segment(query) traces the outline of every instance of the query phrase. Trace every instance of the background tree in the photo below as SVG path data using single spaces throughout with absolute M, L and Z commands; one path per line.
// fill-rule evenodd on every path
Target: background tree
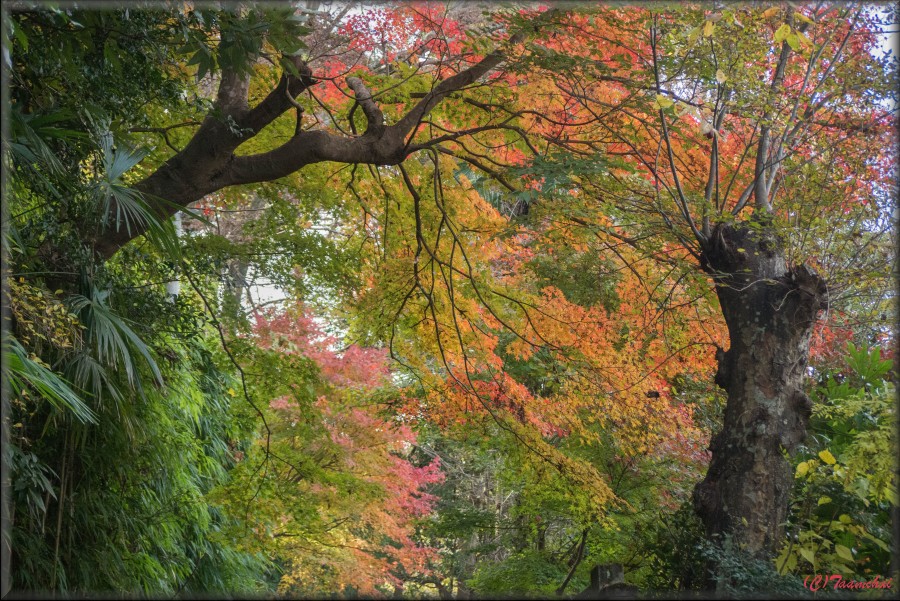
M 786 458 L 805 438 L 811 405 L 804 391 L 810 338 L 819 312 L 829 307 L 828 281 L 833 281 L 832 309 L 840 309 L 855 286 L 842 256 L 849 246 L 868 248 L 866 274 L 881 274 L 881 289 L 886 289 L 890 267 L 888 197 L 892 189 L 893 157 L 875 149 L 893 147 L 891 103 L 896 72 L 894 59 L 876 49 L 880 23 L 877 12 L 862 6 L 836 7 L 821 5 L 796 8 L 786 6 L 647 12 L 602 11 L 596 15 L 571 15 L 571 39 L 592 39 L 580 52 L 573 46 L 536 45 L 540 59 L 565 74 L 556 82 L 569 107 L 569 119 L 594 126 L 592 133 L 569 143 L 581 154 L 600 152 L 625 156 L 633 172 L 586 181 L 583 188 L 596 199 L 604 220 L 615 215 L 619 239 L 642 249 L 660 238 L 687 251 L 681 268 L 710 276 L 728 329 L 730 349 L 718 351 L 716 382 L 728 392 L 723 429 L 711 442 L 712 464 L 693 498 L 710 536 L 730 535 L 744 550 L 758 554 L 772 553 L 781 537 L 792 477 Z M 847 187 L 847 180 L 862 169 L 871 185 Z

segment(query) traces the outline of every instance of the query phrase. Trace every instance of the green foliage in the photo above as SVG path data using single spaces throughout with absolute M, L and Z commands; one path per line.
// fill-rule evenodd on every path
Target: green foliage
M 535 257 L 526 268 L 532 270 L 535 276 L 535 284 L 540 288 L 551 285 L 562 291 L 568 301 L 587 307 L 600 304 L 609 311 L 615 311 L 618 305 L 617 288 L 620 278 L 616 277 L 613 261 L 599 259 L 597 249 L 591 248 L 582 251 L 567 246 L 550 255 L 543 251 L 540 245 L 536 245 Z
M 4 164 L 9 170 L 10 208 L 4 204 L 4 246 L 10 271 L 3 274 L 13 319 L 3 325 L 4 383 L 10 382 L 10 438 L 3 451 L 11 471 L 13 589 L 88 594 L 104 590 L 144 595 L 251 592 L 271 588 L 271 565 L 265 557 L 240 550 L 234 541 L 220 535 L 239 518 L 210 503 L 207 494 L 228 479 L 236 454 L 255 435 L 255 425 L 228 390 L 235 385 L 230 363 L 218 352 L 218 336 L 204 326 L 200 302 L 193 297 L 168 298 L 162 288 L 182 254 L 171 223 L 163 223 L 131 186 L 149 150 L 133 144 L 129 128 L 148 124 L 148 103 L 190 112 L 189 87 L 170 39 L 172 21 L 186 24 L 185 36 L 204 36 L 202 28 L 179 13 L 139 10 L 134 6 L 113 11 L 41 8 L 15 12 L 5 21 L 13 52 L 5 54 L 11 77 L 10 138 L 4 141 Z M 95 239 L 116 230 L 128 231 L 149 225 L 148 245 L 138 245 L 101 266 L 89 248 Z
M 420 436 L 420 447 L 441 457 L 446 480 L 430 489 L 438 497 L 434 519 L 423 529 L 426 536 L 441 548 L 442 573 L 479 597 L 514 596 L 551 597 L 564 582 L 577 557 L 580 539 L 587 530 L 586 545 L 565 592 L 574 595 L 588 585 L 590 568 L 599 563 L 620 563 L 626 566 L 626 580 L 644 588 L 666 590 L 671 581 L 685 589 L 702 587 L 701 527 L 686 501 L 688 494 L 671 475 L 680 466 L 674 457 L 671 464 L 658 458 L 626 457 L 618 450 L 613 432 L 603 432 L 597 442 L 560 438 L 549 443 L 568 456 L 594 465 L 620 498 L 602 517 L 594 512 L 588 490 L 570 481 L 571 476 L 535 456 L 522 442 L 494 424 L 478 422 L 438 432 L 429 428 Z M 672 517 L 659 509 L 664 494 L 667 502 L 685 504 Z M 698 476 L 692 472 L 684 478 L 691 486 Z
M 804 599 L 813 597 L 810 591 L 805 587 L 801 578 L 793 575 L 782 575 L 775 568 L 772 563 L 752 557 L 734 548 L 735 546 L 726 541 L 724 548 L 707 543 L 703 545 L 703 555 L 706 560 L 717 567 L 716 586 L 716 593 L 726 598 L 758 598 L 761 592 L 776 598 Z
M 891 379 L 892 361 L 882 358 L 880 348 L 859 348 L 850 342 L 847 347 L 847 370 L 823 374 L 810 427 L 812 434 L 811 441 L 796 458 L 794 501 L 788 537 L 775 564 L 781 573 L 806 573 L 810 571 L 841 574 L 846 578 L 867 580 L 878 574 L 884 576 L 890 571 L 891 515 L 898 505 L 896 476 L 894 460 L 898 453 L 895 386 Z
M 92 380 L 92 370 L 89 365 L 98 364 L 111 369 L 124 369 L 128 384 L 142 393 L 141 380 L 137 376 L 138 367 L 132 356 L 132 351 L 137 352 L 146 362 L 157 385 L 163 385 L 162 375 L 147 346 L 123 319 L 110 309 L 106 302 L 110 292 L 92 289 L 90 298 L 74 294 L 68 301 L 73 312 L 79 315 L 85 331 L 85 341 L 89 350 L 80 355 L 79 359 L 90 357 L 89 361 L 83 362 L 76 360 L 72 378 L 83 388 L 92 387 L 99 399 L 101 391 L 100 383 Z
M 69 413 L 81 422 L 96 423 L 96 416 L 72 388 L 71 384 L 52 371 L 48 366 L 35 356 L 29 357 L 20 343 L 4 331 L 4 375 L 10 390 L 14 395 L 21 396 L 26 393 L 26 387 L 30 387 L 37 395 L 51 403 L 58 410 Z
M 648 556 L 646 587 L 652 590 L 673 590 L 682 591 L 703 589 L 706 584 L 704 576 L 707 572 L 706 558 L 703 552 L 705 541 L 703 526 L 690 503 L 685 503 L 675 512 L 669 515 L 661 514 L 657 522 L 651 525 L 647 540 L 646 552 Z
M 202 119 L 224 120 L 233 134 L 245 136 L 209 97 L 223 70 L 250 77 L 250 105 L 267 96 L 283 71 L 299 75 L 291 57 L 306 49 L 307 15 L 288 6 L 147 4 L 100 10 L 36 5 L 16 8 L 4 22 L 3 62 L 11 80 L 3 163 L 9 175 L 2 244 L 9 269 L 2 274 L 11 316 L 3 334 L 3 379 L 10 391 L 9 437 L 2 456 L 11 470 L 13 588 L 82 596 L 106 591 L 144 596 L 259 593 L 359 595 L 424 591 L 492 597 L 553 595 L 569 575 L 567 594 L 583 588 L 594 563 L 622 562 L 629 581 L 649 589 L 696 590 L 710 563 L 719 566 L 719 593 L 801 595 L 797 575 L 826 569 L 865 580 L 890 569 L 890 512 L 897 510 L 896 421 L 891 365 L 876 349 L 848 347 L 847 370 L 822 373 L 809 444 L 798 457 L 788 539 L 774 565 L 708 546 L 687 499 L 703 465 L 703 437 L 665 440 L 627 452 L 616 419 L 598 420 L 600 401 L 632 403 L 657 420 L 656 404 L 635 389 L 692 341 L 683 316 L 670 310 L 679 297 L 694 308 L 716 308 L 709 279 L 684 247 L 691 234 L 679 215 L 737 221 L 719 195 L 736 140 L 756 137 L 757 116 L 772 112 L 771 83 L 739 65 L 770 55 L 770 38 L 803 56 L 811 50 L 797 23 L 760 26 L 752 9 L 685 7 L 654 23 L 661 71 L 682 95 L 692 86 L 730 114 L 720 141 L 726 157 L 714 200 L 699 200 L 710 147 L 695 139 L 700 114 L 670 92 L 655 95 L 643 53 L 594 30 L 596 11 L 506 11 L 468 40 L 449 39 L 452 18 L 411 49 L 344 47 L 344 31 L 315 72 L 332 71 L 345 49 L 391 124 L 469 58 L 440 50 L 442 44 L 483 55 L 495 49 L 495 31 L 526 31 L 526 39 L 499 68 L 423 116 L 410 145 L 432 131 L 431 151 L 405 161 L 406 189 L 395 166 L 351 167 L 342 174 L 323 161 L 272 183 L 221 190 L 204 198 L 180 237 L 133 186 L 187 144 Z M 849 264 L 878 282 L 886 280 L 889 254 L 878 210 L 854 208 L 854 224 L 837 224 L 823 206 L 840 199 L 833 184 L 865 171 L 869 153 L 846 159 L 829 147 L 784 159 L 784 213 L 766 222 L 793 234 L 808 225 L 789 254 L 794 260 L 819 255 L 827 268 Z M 611 361 L 591 373 L 553 353 L 551 341 L 525 354 L 507 322 L 538 340 L 532 317 L 553 319 L 561 332 L 574 324 L 529 302 L 544 290 L 561 291 L 571 313 L 611 318 L 634 302 L 637 287 L 646 287 L 648 310 L 610 320 L 601 359 L 642 353 L 659 341 L 666 357 L 648 374 L 637 358 L 621 379 Z M 300 130 L 333 132 L 348 120 L 354 136 L 367 126 L 364 112 L 335 87 L 339 67 L 296 101 L 306 109 L 285 112 L 235 152 L 241 156 L 278 147 Z M 310 316 L 287 315 L 271 341 L 252 327 L 242 299 L 246 272 L 321 310 Z M 469 413 L 470 398 L 437 383 L 439 355 L 447 371 L 488 386 L 498 371 L 524 389 L 513 420 L 504 413 Z M 710 433 L 720 428 L 723 397 L 710 383 L 685 374 L 670 380 L 676 422 Z M 841 93 L 819 69 L 827 104 L 884 101 L 882 62 L 857 73 L 835 62 Z M 666 162 L 647 106 L 666 114 L 687 193 L 682 207 L 661 191 L 669 175 L 645 171 Z M 419 372 L 391 372 L 351 343 L 362 341 L 405 351 Z M 644 45 L 645 17 L 608 13 L 606 25 L 629 44 Z M 433 18 L 419 5 L 386 11 L 386 33 Z M 148 231 L 104 263 L 93 252 L 105 235 Z M 579 405 L 541 414 L 575 379 L 593 379 Z M 644 349 L 626 345 L 655 322 L 664 324 Z M 879 293 L 853 305 L 884 312 L 890 295 Z M 473 377 L 470 371 L 484 342 L 491 362 Z M 376 391 L 348 377 L 385 376 Z M 787 66 L 790 78 L 803 78 L 799 61 Z M 517 77 L 529 92 L 528 105 L 520 103 Z M 164 287 L 177 279 L 182 292 L 170 296 Z M 582 323 L 585 340 L 599 332 Z M 573 26 L 589 36 L 568 39 Z M 554 77 L 528 82 L 540 70 Z
M 497 563 L 480 563 L 471 579 L 466 582 L 480 597 L 491 598 L 543 598 L 553 595 L 566 576 L 566 571 L 545 552 L 531 549 L 512 554 L 504 560 Z
M 198 8 L 187 11 L 185 15 L 179 15 L 179 39 L 184 43 L 177 52 L 188 56 L 186 66 L 197 65 L 197 79 L 201 79 L 208 74 L 221 69 L 230 69 L 240 72 L 251 72 L 254 61 L 262 54 L 264 42 L 268 42 L 285 55 L 292 55 L 305 46 L 300 38 L 310 30 L 303 25 L 304 18 L 291 9 L 278 7 L 262 7 L 246 9 L 236 7 L 232 10 L 217 10 L 213 8 Z M 197 35 L 197 32 L 218 32 L 218 43 L 214 43 L 212 35 Z
M 27 507 L 29 518 L 34 519 L 39 519 L 48 509 L 44 498 L 56 500 L 56 493 L 50 479 L 57 476 L 47 465 L 41 463 L 38 457 L 31 453 L 24 453 L 17 447 L 9 444 L 4 450 L 3 458 L 12 473 L 17 475 L 12 486 L 12 493 L 15 498 L 15 504 L 20 507 Z
M 223 389 L 225 378 L 210 361 L 209 352 L 196 342 L 181 347 L 171 339 L 167 345 L 180 359 L 162 370 L 166 385 L 162 388 L 146 388 L 142 403 L 128 407 L 128 421 L 123 423 L 109 406 L 96 409 L 101 428 L 83 428 L 61 421 L 35 438 L 17 441 L 29 449 L 14 447 L 13 455 L 24 459 L 12 462 L 13 478 L 31 510 L 18 515 L 11 535 L 16 559 L 23 567 L 14 583 L 14 588 L 98 591 L 109 590 L 172 594 L 177 590 L 229 591 L 258 589 L 265 562 L 259 558 L 234 551 L 226 540 L 216 540 L 214 534 L 234 519 L 209 505 L 203 496 L 226 477 L 226 468 L 233 464 L 232 447 L 241 434 L 231 417 L 231 398 Z M 36 502 L 36 495 L 58 499 L 51 507 Z M 52 472 L 46 464 L 58 465 Z
M 114 10 L 93 10 L 41 8 L 13 12 L 5 22 L 12 35 L 12 45 L 6 58 L 10 69 L 11 97 L 14 108 L 41 122 L 46 122 L 44 115 L 55 113 L 65 115 L 90 113 L 109 116 L 112 120 L 143 120 L 140 108 L 150 100 L 156 100 L 176 106 L 180 104 L 182 82 L 166 24 L 180 15 L 150 10 L 140 10 L 135 6 Z M 69 126 L 62 132 L 84 137 L 83 128 Z
M 128 187 L 122 179 L 125 174 L 144 159 L 145 153 L 114 147 L 112 135 L 107 132 L 100 135 L 100 146 L 102 166 L 101 175 L 91 186 L 91 191 L 94 198 L 94 217 L 100 225 L 100 234 L 108 230 L 119 231 L 124 227 L 130 235 L 132 228 L 148 228 L 159 220 L 140 193 Z M 114 225 L 109 221 L 114 217 Z

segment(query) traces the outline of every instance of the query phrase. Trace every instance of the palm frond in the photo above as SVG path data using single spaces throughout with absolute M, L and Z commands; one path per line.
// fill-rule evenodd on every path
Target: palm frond
M 102 173 L 94 183 L 91 188 L 99 212 L 101 228 L 104 230 L 112 226 L 117 232 L 124 226 L 130 235 L 133 228 L 147 229 L 161 220 L 147 203 L 139 191 L 128 186 L 121 178 L 147 155 L 144 150 L 133 150 L 115 147 L 111 134 L 107 133 L 100 136 L 100 146 L 102 153 Z
M 96 423 L 96 416 L 72 388 L 69 382 L 44 365 L 30 358 L 22 345 L 12 335 L 4 334 L 3 341 L 3 350 L 5 361 L 4 378 L 16 395 L 29 386 L 58 410 L 71 413 L 74 417 L 83 423 Z
M 193 217 L 205 222 L 205 218 L 181 206 L 162 198 L 144 193 L 125 184 L 123 180 L 124 175 L 146 157 L 146 151 L 115 147 L 112 136 L 109 132 L 100 134 L 100 145 L 103 155 L 103 175 L 92 185 L 92 192 L 97 202 L 101 228 L 105 229 L 111 226 L 117 231 L 124 226 L 130 235 L 133 227 L 146 230 L 146 235 L 150 242 L 171 259 L 177 261 L 181 260 L 181 247 L 171 219 L 162 219 L 158 212 L 151 207 L 148 201 L 152 200 L 159 205 L 167 205 L 175 209 L 186 212 Z
M 63 139 L 72 138 L 85 138 L 85 133 L 67 128 L 56 127 L 55 125 L 72 119 L 74 115 L 69 111 L 59 111 L 44 115 L 25 115 L 13 107 L 10 112 L 10 140 L 8 148 L 13 158 L 23 165 L 41 164 L 52 176 L 61 177 L 65 175 L 65 170 L 60 160 L 50 147 L 47 141 L 51 138 Z
M 67 301 L 72 311 L 78 314 L 86 330 L 85 339 L 93 349 L 99 363 L 111 368 L 124 368 L 127 381 L 132 388 L 141 391 L 141 382 L 137 372 L 137 364 L 132 355 L 132 349 L 145 359 L 157 384 L 161 386 L 163 382 L 161 372 L 148 347 L 134 331 L 126 320 L 114 313 L 106 303 L 109 292 L 93 289 L 90 298 L 80 295 L 73 295 Z
M 118 405 L 124 398 L 106 367 L 97 361 L 89 352 L 79 351 L 66 361 L 66 374 L 75 385 L 89 393 L 101 405 L 107 395 Z

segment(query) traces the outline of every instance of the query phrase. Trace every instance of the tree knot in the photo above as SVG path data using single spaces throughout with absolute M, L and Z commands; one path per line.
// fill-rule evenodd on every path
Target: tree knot
M 829 305 L 827 283 L 813 268 L 804 264 L 800 264 L 793 267 L 790 272 L 791 279 L 796 289 L 814 300 L 813 306 L 814 310 L 826 310 Z

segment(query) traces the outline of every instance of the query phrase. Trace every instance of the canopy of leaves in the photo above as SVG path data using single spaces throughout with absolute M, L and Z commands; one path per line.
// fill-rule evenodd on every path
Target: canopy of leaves
M 295 5 L 136 3 L 113 7 L 22 5 L 4 14 L 3 62 L 10 81 L 4 145 L 3 381 L 8 391 L 3 458 L 10 469 L 8 551 L 14 591 L 162 595 L 241 594 L 442 597 L 570 594 L 588 586 L 593 565 L 622 563 L 628 583 L 664 592 L 702 587 L 711 555 L 686 504 L 707 466 L 709 439 L 722 425 L 723 392 L 714 385 L 716 356 L 730 339 L 702 252 L 717 225 L 740 222 L 776 233 L 791 265 L 807 264 L 827 278 L 831 303 L 811 339 L 812 434 L 797 457 L 788 535 L 773 563 L 725 558 L 732 593 L 802 589 L 795 576 L 828 570 L 857 580 L 889 575 L 892 513 L 897 508 L 893 274 L 897 61 L 880 44 L 897 13 L 853 4 L 529 6 L 420 3 L 357 5 L 308 2 Z M 168 184 L 206 192 L 187 202 L 145 190 L 197 145 L 222 162 L 217 172 L 183 171 Z M 372 155 L 328 155 L 282 171 L 278 158 L 298 140 L 372 149 Z M 399 154 L 378 155 L 383 131 L 404 124 Z M 249 158 L 259 171 L 222 185 L 208 183 Z M 257 129 L 245 127 L 247 114 L 274 105 L 285 107 Z M 110 238 L 128 242 L 106 259 L 100 249 Z M 225 132 L 205 145 L 207 130 Z

